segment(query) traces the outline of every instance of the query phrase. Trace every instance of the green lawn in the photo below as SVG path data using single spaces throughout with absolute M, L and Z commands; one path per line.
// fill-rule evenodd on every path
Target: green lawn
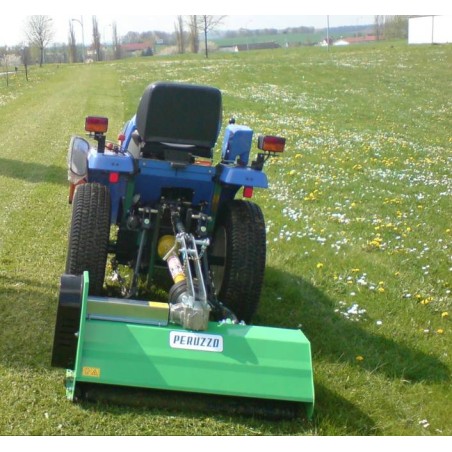
M 10 77 L 9 86 L 0 78 L 0 418 L 0 435 L 358 435 L 451 436 L 451 319 L 452 155 L 451 46 L 413 46 L 386 44 L 340 48 L 300 48 L 227 55 L 212 54 L 208 60 L 194 56 L 140 59 L 89 65 L 63 65 L 32 68 L 28 84 L 22 74 Z M 147 84 L 160 79 L 212 84 L 224 92 L 224 121 L 233 116 L 259 133 L 281 134 L 287 138 L 287 151 L 282 158 L 272 160 L 266 167 L 271 187 L 254 195 L 266 215 L 268 259 L 262 302 L 254 323 L 302 329 L 312 344 L 316 394 L 316 412 L 311 422 L 300 419 L 282 422 L 200 413 L 187 409 L 177 411 L 70 403 L 65 399 L 62 370 L 49 367 L 60 276 L 64 269 L 70 209 L 67 203 L 66 151 L 71 135 L 82 134 L 86 114 L 107 115 L 110 120 L 110 139 L 115 139 L 124 121 L 134 114 L 140 97 Z

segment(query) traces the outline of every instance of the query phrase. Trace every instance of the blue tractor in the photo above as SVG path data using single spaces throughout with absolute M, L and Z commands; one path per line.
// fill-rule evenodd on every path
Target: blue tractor
M 266 234 L 263 214 L 259 206 L 251 201 L 236 198 L 242 188 L 244 198 L 251 198 L 254 188 L 268 188 L 267 177 L 262 170 L 265 160 L 272 154 L 283 151 L 285 140 L 277 137 L 259 137 L 258 146 L 261 151 L 255 161 L 249 162 L 254 132 L 248 127 L 231 123 L 226 128 L 220 163 L 213 167 L 213 152 L 222 124 L 222 96 L 218 88 L 174 83 L 154 83 L 147 87 L 142 97 L 136 114 L 125 126 L 118 145 L 107 144 L 105 135 L 108 125 L 107 118 L 87 117 L 85 127 L 99 144 L 94 150 L 84 138 L 73 137 L 69 151 L 70 177 L 78 184 L 73 201 L 73 212 L 67 260 L 66 274 L 79 274 L 85 270 L 89 271 L 91 294 L 102 295 L 108 253 L 113 254 L 113 268 L 119 264 L 132 266 L 133 274 L 126 296 L 130 298 L 138 297 L 139 281 L 144 278 L 151 284 L 157 267 L 168 267 L 180 275 L 173 275 L 174 285 L 170 293 L 170 303 L 175 303 L 180 295 L 187 291 L 195 298 L 201 297 L 207 303 L 214 318 L 231 315 L 249 324 L 258 306 L 264 274 L 266 254 Z M 188 256 L 172 266 L 170 257 L 183 246 L 174 242 L 179 233 L 189 233 L 192 241 L 186 244 Z M 111 237 L 111 226 L 116 226 L 116 237 Z M 199 261 L 199 265 L 189 266 L 188 261 Z
M 73 137 L 69 146 L 68 161 L 72 212 L 65 273 L 62 277 L 51 365 L 70 369 L 69 386 L 73 398 L 75 381 L 114 384 L 285 400 L 307 403 L 311 414 L 313 405 L 312 367 L 309 343 L 301 331 L 249 326 L 259 305 L 266 261 L 266 228 L 261 208 L 251 200 L 254 188 L 268 188 L 268 181 L 263 169 L 267 159 L 284 151 L 285 139 L 274 136 L 259 136 L 257 140 L 258 153 L 254 161 L 250 157 L 254 131 L 231 120 L 225 129 L 219 162 L 214 165 L 213 152 L 222 126 L 222 93 L 214 87 L 160 81 L 149 85 L 144 91 L 135 116 L 126 123 L 117 143 L 107 142 L 108 118 L 86 117 L 85 129 L 98 144 L 94 147 L 83 137 Z M 166 303 L 143 300 L 142 289 L 163 281 L 162 270 L 169 282 Z M 108 255 L 113 273 L 121 281 L 122 297 L 112 298 L 105 295 L 105 279 Z M 132 275 L 126 282 L 119 269 L 128 266 Z M 135 371 L 122 375 L 124 366 Z

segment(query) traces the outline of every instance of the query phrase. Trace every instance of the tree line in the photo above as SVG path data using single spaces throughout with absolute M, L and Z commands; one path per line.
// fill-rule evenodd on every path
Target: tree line
M 412 16 L 390 15 L 391 16 L 375 15 L 374 18 L 374 26 L 375 34 L 377 38 L 386 39 L 406 39 L 408 36 L 408 23 L 410 18 L 416 16 Z
M 53 19 L 49 16 L 34 15 L 27 18 L 24 31 L 27 38 L 27 45 L 17 46 L 10 49 L 0 48 L 0 59 L 5 60 L 7 54 L 13 53 L 20 56 L 25 67 L 33 62 L 42 66 L 45 60 L 49 62 L 74 62 L 85 61 L 89 58 L 94 61 L 101 61 L 107 59 L 119 59 L 123 57 L 123 45 L 137 43 L 147 43 L 151 49 L 160 44 L 174 47 L 176 53 L 183 54 L 188 52 L 197 53 L 204 51 L 207 58 L 209 52 L 208 35 L 220 25 L 226 16 L 194 15 L 185 16 L 179 15 L 175 17 L 174 32 L 155 31 L 139 32 L 130 31 L 120 38 L 116 22 L 111 24 L 112 40 L 108 47 L 102 40 L 96 15 L 91 17 L 90 36 L 87 44 L 77 42 L 74 26 L 77 21 L 82 27 L 83 37 L 85 37 L 83 19 L 71 19 L 68 24 L 68 37 L 67 44 L 55 45 L 46 59 L 46 50 L 52 42 L 54 35 L 54 26 Z M 408 19 L 413 16 L 374 16 L 373 30 L 378 39 L 405 39 L 408 35 Z M 284 30 L 268 29 L 254 30 L 242 29 L 224 32 L 224 37 L 240 37 L 253 35 L 283 33 L 314 33 L 315 29 L 311 27 L 292 27 Z

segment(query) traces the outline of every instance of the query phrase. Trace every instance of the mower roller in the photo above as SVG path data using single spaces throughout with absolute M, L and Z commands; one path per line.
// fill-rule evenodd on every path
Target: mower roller
M 304 407 L 309 418 L 313 413 L 314 393 L 310 343 L 300 330 L 251 325 L 259 303 L 265 268 L 265 224 L 261 208 L 251 200 L 254 188 L 268 188 L 268 183 L 263 168 L 267 159 L 283 152 L 286 140 L 275 136 L 259 136 L 257 142 L 259 152 L 255 161 L 249 160 L 254 131 L 231 120 L 225 131 L 220 163 L 213 165 L 213 150 L 221 129 L 222 107 L 221 91 L 212 87 L 159 81 L 147 87 L 140 101 L 136 115 L 126 124 L 117 144 L 105 141 L 109 120 L 104 117 L 87 117 L 84 128 L 97 143 L 97 148 L 81 137 L 72 137 L 68 152 L 69 198 L 72 208 L 66 269 L 61 279 L 52 357 L 52 366 L 66 368 L 66 389 L 69 400 L 87 398 L 103 389 L 115 394 L 126 389 L 159 391 L 165 394 L 201 394 L 206 397 L 221 397 L 226 401 L 239 399 L 244 406 L 264 406 L 267 412 L 277 412 L 280 406 Z M 108 296 L 106 265 L 110 254 L 112 279 L 119 281 L 121 296 Z M 148 293 L 153 285 L 161 286 L 168 293 L 165 301 L 149 301 Z M 125 267 L 131 275 L 129 279 L 121 274 Z M 237 199 L 243 186 L 243 199 Z

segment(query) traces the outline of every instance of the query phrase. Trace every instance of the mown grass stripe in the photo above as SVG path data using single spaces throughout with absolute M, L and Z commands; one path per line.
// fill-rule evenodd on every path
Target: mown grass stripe
M 335 49 L 304 48 L 210 56 L 209 60 L 194 56 L 130 60 L 90 66 L 49 67 L 32 89 L 16 86 L 7 93 L 0 86 L 0 189 L 0 392 L 0 432 L 7 434 L 147 434 L 421 435 L 450 435 L 451 361 L 450 204 L 452 191 L 451 158 L 451 100 L 444 94 L 450 91 L 451 46 L 409 46 L 395 43 Z M 69 136 L 82 131 L 85 114 L 107 114 L 112 120 L 110 137 L 114 139 L 122 121 L 134 114 L 143 88 L 156 79 L 212 84 L 224 92 L 224 119 L 233 116 L 259 133 L 283 134 L 287 140 L 287 153 L 266 165 L 271 189 L 255 192 L 254 199 L 262 208 L 266 221 L 268 254 L 264 288 L 256 323 L 303 329 L 311 341 L 314 359 L 317 408 L 314 423 L 288 422 L 279 424 L 226 417 L 199 416 L 189 409 L 173 413 L 104 406 L 84 407 L 65 403 L 60 372 L 48 368 L 58 282 L 64 263 L 69 210 L 66 203 L 65 156 Z M 57 119 L 61 128 L 52 128 Z

